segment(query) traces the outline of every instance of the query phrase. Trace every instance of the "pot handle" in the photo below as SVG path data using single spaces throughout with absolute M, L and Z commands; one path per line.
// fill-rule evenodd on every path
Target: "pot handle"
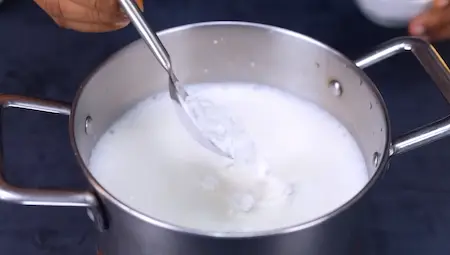
M 93 193 L 86 191 L 47 190 L 29 189 L 20 188 L 11 185 L 6 182 L 3 175 L 3 166 L 0 164 L 0 201 L 31 206 L 56 206 L 79 207 L 84 207 L 88 209 L 88 213 L 96 224 L 97 228 L 104 229 L 105 226 L 98 201 L 96 197 Z M 54 102 L 14 95 L 0 94 L 0 100 L 1 112 L 6 108 L 15 108 L 31 110 L 42 112 L 66 115 L 70 115 L 71 111 L 71 107 L 62 103 Z M 0 116 L 0 162 L 3 160 L 3 146 L 1 129 L 2 127 L 2 116 Z
M 416 37 L 400 37 L 391 40 L 383 44 L 375 51 L 355 61 L 355 65 L 362 69 L 370 66 L 399 53 L 409 51 L 413 53 L 430 76 L 448 102 L 450 102 L 450 70 L 447 65 L 433 46 L 424 40 Z M 450 115 L 442 119 L 412 131 L 394 140 L 391 145 L 389 150 L 390 156 L 397 155 L 433 142 L 450 135 Z

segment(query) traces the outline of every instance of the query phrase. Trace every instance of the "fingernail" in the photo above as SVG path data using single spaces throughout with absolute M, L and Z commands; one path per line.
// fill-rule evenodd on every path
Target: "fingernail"
M 413 27 L 412 25 L 411 32 L 412 34 L 417 36 L 422 35 L 425 33 L 425 27 L 422 25 L 414 25 Z
M 129 25 L 130 21 L 131 20 L 125 20 L 117 22 L 114 24 L 118 27 L 125 27 Z

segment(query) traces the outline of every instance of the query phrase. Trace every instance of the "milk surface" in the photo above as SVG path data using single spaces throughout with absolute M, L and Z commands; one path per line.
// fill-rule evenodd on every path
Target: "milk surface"
M 89 167 L 97 181 L 115 197 L 132 208 L 157 219 L 183 227 L 218 232 L 238 232 L 267 230 L 295 225 L 314 219 L 332 211 L 348 201 L 362 189 L 368 180 L 365 162 L 356 142 L 349 132 L 332 116 L 311 102 L 298 99 L 278 90 L 260 85 L 230 83 L 226 84 L 206 84 L 189 86 L 186 91 L 198 98 L 206 98 L 222 109 L 238 123 L 250 137 L 258 155 L 268 167 L 268 174 L 263 176 L 256 174 L 254 169 L 219 156 L 202 147 L 191 137 L 180 123 L 168 93 L 161 93 L 138 104 L 114 123 L 98 142 L 91 155 Z

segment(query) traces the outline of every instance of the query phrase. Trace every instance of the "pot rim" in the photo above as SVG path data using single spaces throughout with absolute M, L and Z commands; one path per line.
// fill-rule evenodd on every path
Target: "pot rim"
M 105 189 L 102 186 L 92 175 L 80 155 L 74 133 L 75 117 L 79 100 L 83 93 L 85 87 L 90 82 L 92 77 L 112 60 L 121 56 L 126 49 L 130 48 L 139 43 L 143 43 L 141 39 L 132 42 L 113 54 L 100 64 L 85 80 L 78 89 L 72 105 L 69 121 L 69 131 L 71 144 L 77 159 L 82 169 L 90 184 L 100 195 L 113 203 L 127 213 L 141 220 L 156 226 L 181 233 L 220 238 L 247 238 L 269 236 L 285 234 L 302 230 L 319 224 L 327 220 L 336 216 L 347 209 L 361 198 L 374 184 L 384 170 L 389 159 L 389 151 L 391 139 L 391 128 L 386 105 L 379 91 L 369 77 L 349 59 L 335 49 L 308 36 L 286 29 L 269 25 L 256 23 L 235 21 L 212 21 L 208 22 L 193 23 L 166 29 L 158 32 L 159 36 L 198 27 L 211 26 L 235 26 L 261 28 L 297 38 L 307 41 L 325 49 L 343 62 L 348 68 L 352 68 L 369 87 L 379 102 L 382 109 L 386 125 L 386 143 L 383 150 L 381 160 L 374 174 L 363 188 L 353 197 L 339 207 L 328 213 L 305 222 L 290 226 L 277 228 L 268 230 L 249 232 L 227 232 L 207 231 L 198 229 L 179 226 L 147 215 L 130 207 L 115 197 Z

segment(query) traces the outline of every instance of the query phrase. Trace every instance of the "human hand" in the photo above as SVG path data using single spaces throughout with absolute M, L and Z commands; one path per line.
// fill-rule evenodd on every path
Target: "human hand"
M 433 0 L 433 4 L 432 8 L 419 15 L 412 20 L 409 25 L 409 32 L 411 35 L 418 36 L 431 41 L 438 41 L 450 39 L 450 7 L 449 0 Z
M 76 30 L 82 32 L 104 32 L 116 30 L 127 26 L 130 22 L 126 16 L 121 10 L 118 0 L 33 0 L 61 27 Z M 143 9 L 143 0 L 135 0 L 140 8 Z

